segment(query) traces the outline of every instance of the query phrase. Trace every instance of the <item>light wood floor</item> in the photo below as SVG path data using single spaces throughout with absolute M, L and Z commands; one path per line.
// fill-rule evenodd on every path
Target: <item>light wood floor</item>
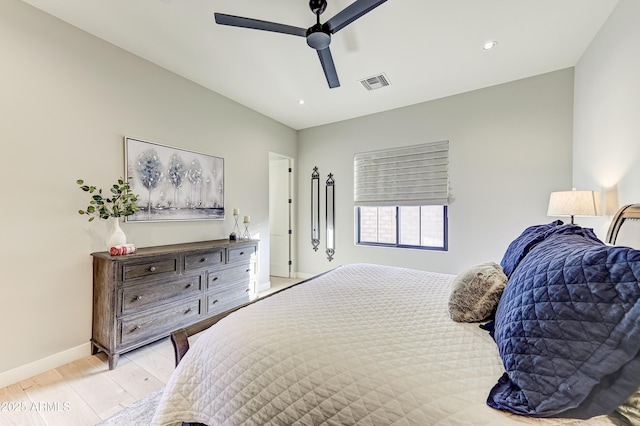
M 174 369 L 174 357 L 172 343 L 166 338 L 121 356 L 116 369 L 109 371 L 107 357 L 102 353 L 93 356 L 89 356 L 4 388 L 0 389 L 0 426 L 8 425 L 59 426 L 83 426 L 94 425 L 149 394 L 164 387 Z M 300 281 L 296 279 L 284 279 L 271 277 L 271 289 L 260 294 L 260 297 Z M 190 340 L 198 339 L 196 334 Z

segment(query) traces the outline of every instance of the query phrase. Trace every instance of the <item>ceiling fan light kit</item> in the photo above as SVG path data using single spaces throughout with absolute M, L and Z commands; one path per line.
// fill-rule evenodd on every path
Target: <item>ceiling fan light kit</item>
M 327 49 L 331 41 L 331 34 L 327 31 L 326 33 L 321 25 L 317 24 L 307 30 L 306 40 L 308 45 L 313 48 L 317 50 Z
M 338 13 L 323 24 L 320 23 L 320 16 L 327 8 L 327 0 L 309 0 L 309 7 L 316 16 L 316 24 L 306 29 L 288 25 L 237 16 L 218 13 L 214 13 L 216 24 L 268 31 L 298 36 L 305 37 L 308 46 L 316 50 L 330 89 L 341 86 L 340 85 L 334 62 L 330 50 L 331 36 L 344 27 L 388 0 L 357 0 Z

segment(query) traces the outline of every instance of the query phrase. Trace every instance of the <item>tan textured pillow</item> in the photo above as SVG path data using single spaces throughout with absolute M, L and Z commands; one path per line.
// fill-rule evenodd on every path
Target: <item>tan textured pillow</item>
M 452 319 L 458 322 L 479 322 L 489 318 L 497 306 L 507 281 L 507 277 L 500 265 L 494 262 L 488 262 L 483 264 L 472 267 L 458 275 L 454 281 L 449 300 L 449 312 Z
M 640 388 L 626 401 L 615 410 L 621 415 L 633 426 L 640 426 Z

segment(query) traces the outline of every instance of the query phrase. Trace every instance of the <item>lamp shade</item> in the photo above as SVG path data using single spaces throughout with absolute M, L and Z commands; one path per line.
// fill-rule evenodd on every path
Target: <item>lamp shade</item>
M 573 219 L 574 216 L 598 216 L 602 214 L 601 209 L 601 199 L 599 191 L 581 190 L 582 191 L 575 190 L 565 191 L 551 192 L 548 207 L 548 216 L 569 216 Z

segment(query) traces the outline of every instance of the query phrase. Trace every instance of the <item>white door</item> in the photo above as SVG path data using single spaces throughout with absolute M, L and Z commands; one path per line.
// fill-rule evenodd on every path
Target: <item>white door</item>
M 291 160 L 288 158 L 270 154 L 269 173 L 269 213 L 270 235 L 270 275 L 281 277 L 290 277 L 291 251 L 291 183 Z

